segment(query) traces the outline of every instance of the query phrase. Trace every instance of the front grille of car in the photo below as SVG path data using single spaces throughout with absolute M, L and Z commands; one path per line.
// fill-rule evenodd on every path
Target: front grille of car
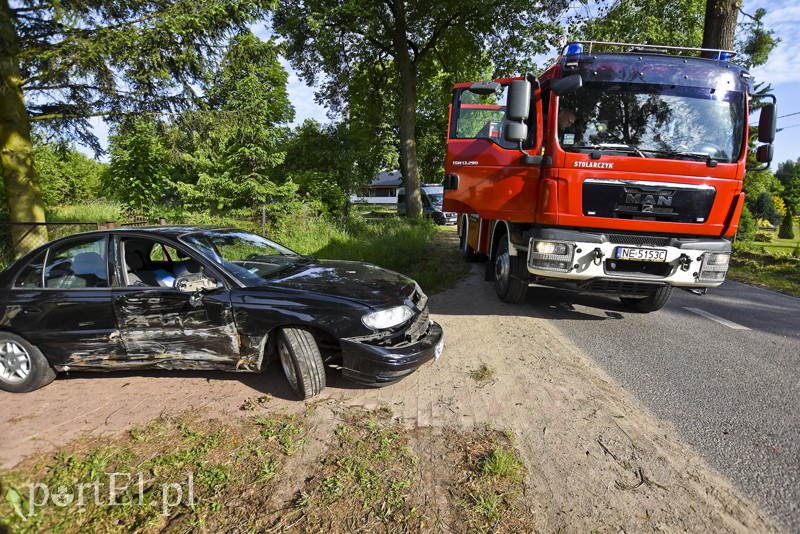
M 428 332 L 430 320 L 429 319 L 429 312 L 426 307 L 417 317 L 415 321 L 411 325 L 405 332 L 405 341 L 413 343 L 420 339 Z
M 414 306 L 419 310 L 426 310 L 427 301 L 428 299 L 419 286 L 416 286 L 413 292 L 409 297 L 409 299 Z

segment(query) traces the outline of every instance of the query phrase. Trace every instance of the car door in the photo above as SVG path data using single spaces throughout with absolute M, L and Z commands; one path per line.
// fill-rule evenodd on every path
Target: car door
M 205 368 L 210 369 L 232 369 L 236 367 L 240 352 L 239 341 L 230 300 L 230 291 L 226 286 L 204 294 L 200 299 L 193 298 L 193 294 L 182 292 L 174 287 L 174 282 L 184 271 L 193 272 L 203 270 L 210 275 L 214 272 L 204 261 L 194 258 L 184 249 L 158 239 L 142 236 L 123 236 L 118 238 L 117 255 L 119 285 L 113 291 L 113 308 L 125 352 L 124 365 L 131 367 L 155 367 L 173 369 Z
M 59 367 L 105 368 L 122 352 L 111 303 L 111 289 L 109 281 L 108 248 L 108 236 L 96 234 L 58 242 L 31 260 L 19 273 L 8 296 L 4 320 L 12 330 L 19 333 L 41 349 L 52 364 Z

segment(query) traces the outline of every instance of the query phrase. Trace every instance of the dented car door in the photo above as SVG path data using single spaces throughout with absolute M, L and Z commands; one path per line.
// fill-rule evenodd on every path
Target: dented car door
M 114 291 L 113 305 L 121 340 L 125 350 L 125 365 L 132 367 L 155 367 L 171 369 L 191 369 L 195 368 L 224 369 L 235 369 L 239 356 L 239 341 L 230 301 L 230 292 L 225 288 L 203 295 L 199 302 L 192 302 L 192 294 L 184 293 L 172 288 L 132 287 L 121 287 Z

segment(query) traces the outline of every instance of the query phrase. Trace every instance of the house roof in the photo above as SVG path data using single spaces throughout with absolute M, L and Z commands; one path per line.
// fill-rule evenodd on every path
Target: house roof
M 402 177 L 400 171 L 384 171 L 375 177 L 368 187 L 398 187 L 402 186 Z

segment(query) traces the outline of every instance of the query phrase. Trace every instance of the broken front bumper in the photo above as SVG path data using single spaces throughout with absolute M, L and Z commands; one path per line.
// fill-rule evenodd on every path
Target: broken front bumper
M 342 359 L 342 372 L 345 377 L 361 383 L 376 385 L 386 385 L 397 381 L 412 373 L 423 364 L 440 356 L 444 346 L 443 332 L 441 327 L 438 323 L 431 321 L 427 333 L 414 343 L 400 344 L 393 346 L 380 346 L 353 339 L 341 339 Z

